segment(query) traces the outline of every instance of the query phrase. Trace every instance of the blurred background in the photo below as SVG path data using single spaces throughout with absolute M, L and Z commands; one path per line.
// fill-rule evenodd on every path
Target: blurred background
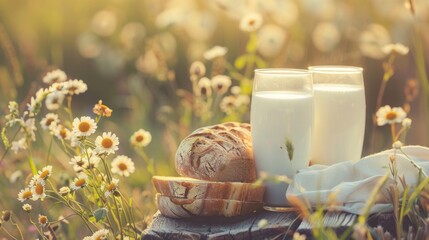
M 373 116 L 376 111 L 376 100 L 384 74 L 383 64 L 387 59 L 381 48 L 390 43 L 400 43 L 410 48 L 409 54 L 396 56 L 394 63 L 394 74 L 387 84 L 381 105 L 403 106 L 414 121 L 407 138 L 407 144 L 428 145 L 427 91 L 426 60 L 429 54 L 429 0 L 406 1 L 402 0 L 214 0 L 90 0 L 59 1 L 55 0 L 0 0 L 0 116 L 6 115 L 9 100 L 16 100 L 23 109 L 31 96 L 43 85 L 42 78 L 48 72 L 58 68 L 64 70 L 69 78 L 82 79 L 88 86 L 88 91 L 74 100 L 73 107 L 76 115 L 91 115 L 93 106 L 100 100 L 114 110 L 112 117 L 103 121 L 102 129 L 115 132 L 121 140 L 120 152 L 131 155 L 131 148 L 127 143 L 130 135 L 140 128 L 150 131 L 153 138 L 147 149 L 148 155 L 155 160 L 157 174 L 174 174 L 174 153 L 181 140 L 193 130 L 202 126 L 230 120 L 249 122 L 249 99 L 254 68 L 265 67 L 306 68 L 311 65 L 331 64 L 360 66 L 364 68 L 367 114 L 366 134 L 363 153 L 367 155 L 391 147 L 388 126 L 374 127 Z M 198 60 L 204 65 L 206 77 L 222 74 L 230 77 L 232 82 L 228 92 L 210 96 L 211 101 L 201 97 L 201 87 L 193 82 L 191 64 Z M 264 21 L 255 31 L 245 31 L 240 28 L 240 22 L 248 13 L 258 12 Z M 143 174 L 131 177 L 131 185 L 138 187 L 150 179 Z M 243 62 L 243 56 L 252 56 L 252 61 Z M 136 161 L 136 165 L 144 170 L 145 165 Z M 10 158 L 20 159 L 12 154 Z M 4 175 L 11 175 L 5 169 Z

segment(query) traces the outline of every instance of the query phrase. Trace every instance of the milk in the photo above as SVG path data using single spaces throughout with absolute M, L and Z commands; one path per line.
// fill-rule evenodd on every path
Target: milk
M 365 122 L 365 95 L 363 85 L 320 84 L 313 84 L 314 94 L 314 106 L 315 112 L 314 117 L 313 146 L 312 163 L 317 163 L 329 165 L 344 161 L 355 161 L 360 160 L 364 136 Z
M 313 120 L 313 97 L 311 92 L 307 93 L 280 91 L 262 91 L 253 93 L 251 108 L 251 130 L 253 142 L 253 148 L 257 171 L 259 172 L 263 171 L 271 175 L 286 175 L 291 179 L 297 170 L 307 167 L 311 156 L 311 151 Z M 266 192 L 264 198 L 265 203 L 269 206 L 286 206 L 287 204 L 285 196 L 287 185 L 270 182 L 266 183 Z M 289 158 L 285 143 L 287 138 L 293 143 L 294 151 L 292 162 Z

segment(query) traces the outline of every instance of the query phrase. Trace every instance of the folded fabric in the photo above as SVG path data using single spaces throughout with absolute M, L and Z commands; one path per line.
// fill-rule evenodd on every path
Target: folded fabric
M 380 180 L 389 172 L 390 158 L 394 153 L 395 149 L 391 149 L 365 157 L 354 163 L 349 161 L 338 163 L 330 166 L 318 165 L 314 165 L 302 170 L 295 175 L 293 179 L 293 183 L 289 185 L 286 194 L 287 198 L 294 196 L 306 201 L 313 207 L 320 206 L 328 203 L 331 194 L 335 194 L 335 201 L 338 205 L 338 210 L 344 211 L 360 215 L 374 188 Z M 421 167 L 425 174 L 429 173 L 429 148 L 420 146 L 405 146 L 400 150 L 396 150 L 396 162 L 399 176 L 404 176 L 407 185 L 414 186 L 418 183 L 419 170 L 411 163 L 410 158 L 417 166 Z M 379 197 L 371 210 L 371 213 L 380 212 L 391 211 L 392 207 L 387 200 L 387 198 Z M 388 181 L 383 187 L 380 192 L 382 195 L 386 189 L 393 180 L 390 174 Z

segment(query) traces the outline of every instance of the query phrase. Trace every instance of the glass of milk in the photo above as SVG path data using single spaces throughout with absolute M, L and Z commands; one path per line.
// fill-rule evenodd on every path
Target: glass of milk
M 251 129 L 255 162 L 258 174 L 263 172 L 271 176 L 286 176 L 291 179 L 297 171 L 308 166 L 311 155 L 312 134 L 313 122 L 313 97 L 312 76 L 310 72 L 306 70 L 292 69 L 256 69 L 255 74 L 253 88 L 251 107 Z M 266 205 L 266 209 L 273 210 L 280 209 L 288 205 L 285 195 L 287 188 L 287 183 L 277 183 L 273 181 L 268 181 L 265 183 L 266 189 L 264 199 Z
M 362 72 L 362 68 L 349 66 L 313 66 L 308 68 L 312 73 L 313 77 L 314 99 L 314 121 L 312 158 L 311 163 L 329 165 L 345 161 L 358 161 L 361 157 L 365 127 L 365 117 L 366 109 L 364 85 Z

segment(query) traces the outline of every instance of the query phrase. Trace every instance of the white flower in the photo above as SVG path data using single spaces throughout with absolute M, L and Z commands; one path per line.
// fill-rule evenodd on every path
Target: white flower
M 95 141 L 96 151 L 99 153 L 111 154 L 115 153 L 118 149 L 119 140 L 118 137 L 110 132 L 105 132 L 101 135 L 103 136 L 98 136 Z
M 74 191 L 78 190 L 84 187 L 88 184 L 87 180 L 88 176 L 86 174 L 82 173 L 80 173 L 77 178 L 75 178 L 73 182 L 70 184 L 70 188 Z
M 20 149 L 24 150 L 28 148 L 27 147 L 26 138 L 21 138 L 20 140 L 16 141 L 12 141 L 11 144 L 11 149 L 16 155 Z
M 55 125 L 59 122 L 59 118 L 57 114 L 51 113 L 47 113 L 44 118 L 40 121 L 40 123 L 43 129 L 47 130 L 52 128 L 52 126 L 57 126 Z
M 408 54 L 409 50 L 409 48 L 402 44 L 398 43 L 394 44 L 388 44 L 384 46 L 383 45 L 382 52 L 387 55 L 394 54 L 404 55 Z
M 221 111 L 228 114 L 232 113 L 236 106 L 235 105 L 236 97 L 234 96 L 225 96 L 221 101 L 220 103 L 220 107 Z
M 38 221 L 41 227 L 43 227 L 47 226 L 48 222 L 48 220 L 47 216 L 39 214 Z
M 239 86 L 235 86 L 231 87 L 231 93 L 234 95 L 239 95 L 241 92 L 241 87 Z
M 222 57 L 223 56 L 227 53 L 228 49 L 225 47 L 218 46 L 214 46 L 214 47 L 205 52 L 204 53 L 203 55 L 206 60 L 212 60 L 218 57 Z
M 29 204 L 24 204 L 22 207 L 23 210 L 27 212 L 31 212 L 32 208 L 33 207 Z
M 73 122 L 73 134 L 76 136 L 88 136 L 92 134 L 96 131 L 97 127 L 96 123 L 95 122 L 92 118 L 85 116 L 84 116 L 79 119 L 80 118 L 75 118 Z
M 151 133 L 143 129 L 139 129 L 138 131 L 134 132 L 132 136 L 130 138 L 130 142 L 132 146 L 139 147 L 145 147 L 151 142 L 152 138 Z
M 58 191 L 58 193 L 62 195 L 63 196 L 64 196 L 68 195 L 71 191 L 69 187 L 65 186 L 63 187 L 61 187 Z
M 392 148 L 396 149 L 400 149 L 402 146 L 402 142 L 398 140 L 399 141 L 395 141 L 392 145 Z
M 211 80 L 206 77 L 202 77 L 198 82 L 196 91 L 195 95 L 197 96 L 201 96 L 210 97 L 212 93 L 211 84 Z
M 238 108 L 242 106 L 245 106 L 249 104 L 250 102 L 250 97 L 247 95 L 238 95 L 235 100 L 235 106 Z
M 406 115 L 405 111 L 400 107 L 396 107 L 392 108 L 388 105 L 385 106 L 380 108 L 376 113 L 377 120 L 377 124 L 378 126 L 382 126 L 386 124 L 400 123 L 405 119 Z
M 23 127 L 24 127 L 23 129 L 27 136 L 28 137 L 33 141 L 37 140 L 36 139 L 35 131 L 37 130 L 35 123 L 35 118 L 30 118 L 26 120 Z
M 239 27 L 240 27 L 240 30 L 247 32 L 252 32 L 256 30 L 261 26 L 263 22 L 263 18 L 262 17 L 259 13 L 253 12 L 254 13 L 249 13 L 247 14 L 241 19 Z
M 88 166 L 88 162 L 84 161 L 81 156 L 75 156 L 70 159 L 69 164 L 73 166 L 73 170 L 76 172 L 81 172 Z
M 102 191 L 105 191 L 104 194 L 106 198 L 111 194 L 115 193 L 114 192 L 118 187 L 119 179 L 115 178 L 112 178 L 112 181 L 108 184 L 104 183 L 102 186 Z
M 121 156 L 118 156 L 114 159 L 113 160 L 111 164 L 112 168 L 112 173 L 127 177 L 132 173 L 135 171 L 134 162 L 128 157 L 123 155 L 119 155 Z
M 72 136 L 72 135 L 71 131 L 62 125 L 61 124 L 57 124 L 53 130 L 54 135 L 60 140 L 70 140 Z
M 65 94 L 61 91 L 55 91 L 47 95 L 45 102 L 45 105 L 47 109 L 51 111 L 59 109 L 63 102 Z
M 41 170 L 38 171 L 37 177 L 41 179 L 46 180 L 51 176 L 52 172 L 52 167 L 53 166 L 49 165 L 47 166 L 46 166 Z
M 47 73 L 43 78 L 42 81 L 47 84 L 51 84 L 57 82 L 62 82 L 67 80 L 67 76 L 65 72 L 59 69 L 58 69 Z
M 93 236 L 92 234 L 91 239 L 96 240 L 106 240 L 109 233 L 109 230 L 107 229 L 102 229 L 100 230 L 99 230 L 93 233 Z
M 211 83 L 213 90 L 219 94 L 223 94 L 226 93 L 231 85 L 231 78 L 225 75 L 216 75 L 211 79 Z
M 22 202 L 24 202 L 25 201 L 33 198 L 33 194 L 30 188 L 24 188 L 26 189 L 22 189 L 18 194 L 18 200 Z
M 412 123 L 412 120 L 409 118 L 405 118 L 402 122 L 402 126 L 405 128 L 410 128 Z
M 64 87 L 63 89 L 70 95 L 77 95 L 81 93 L 83 93 L 87 91 L 87 85 L 81 80 L 75 79 L 73 80 L 68 80 L 68 81 L 64 83 Z
M 192 63 L 190 67 L 190 74 L 191 78 L 199 78 L 205 75 L 206 71 L 205 65 L 200 61 L 196 61 Z
M 31 199 L 35 201 L 39 199 L 43 201 L 46 196 L 45 189 L 45 182 L 43 179 L 39 178 L 34 182 L 33 183 L 31 189 L 33 196 L 34 197 Z

